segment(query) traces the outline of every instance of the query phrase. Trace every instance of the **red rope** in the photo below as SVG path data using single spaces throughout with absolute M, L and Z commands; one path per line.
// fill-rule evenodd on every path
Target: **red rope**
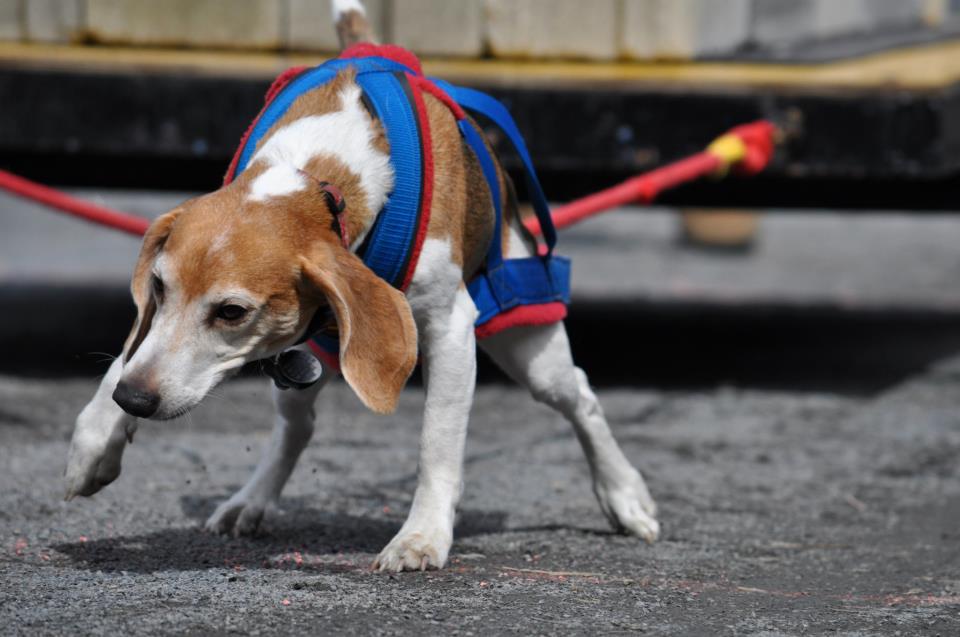
M 719 157 L 708 152 L 702 152 L 632 178 L 617 185 L 553 209 L 552 216 L 556 228 L 563 228 L 604 211 L 632 203 L 649 204 L 664 191 L 715 173 L 721 168 L 723 163 Z M 0 170 L 0 188 L 83 219 L 139 236 L 145 233 L 150 224 L 149 220 L 113 210 L 66 195 L 56 190 Z M 733 128 L 730 133 L 741 138 L 746 147 L 745 157 L 734 167 L 744 174 L 755 174 L 765 168 L 773 154 L 775 129 L 769 122 L 760 121 Z M 537 236 L 541 235 L 539 223 L 532 217 L 523 221 L 529 231 Z
M 561 228 L 571 225 L 600 212 L 632 203 L 649 204 L 663 192 L 713 172 L 721 166 L 718 158 L 707 153 L 701 153 L 654 170 L 649 173 L 632 178 L 618 185 L 557 207 L 551 213 L 556 228 Z M 536 227 L 535 233 L 539 234 L 539 223 Z M 528 228 L 533 224 L 527 223 Z M 531 219 L 536 223 L 536 218 Z
M 572 225 L 598 213 L 629 204 L 648 204 L 655 200 L 662 192 L 716 173 L 722 166 L 722 162 L 718 156 L 705 151 L 632 178 L 617 185 L 573 201 L 553 209 L 551 217 L 557 229 Z M 759 121 L 734 128 L 729 133 L 741 138 L 746 146 L 746 155 L 735 167 L 746 174 L 754 174 L 764 169 L 773 156 L 775 128 L 769 122 Z M 534 216 L 524 220 L 524 226 L 537 237 L 541 234 L 539 223 Z
M 23 197 L 98 224 L 103 225 L 135 235 L 142 236 L 149 226 L 150 220 L 116 211 L 72 197 L 50 188 L 4 171 L 0 169 L 0 188 L 4 189 Z

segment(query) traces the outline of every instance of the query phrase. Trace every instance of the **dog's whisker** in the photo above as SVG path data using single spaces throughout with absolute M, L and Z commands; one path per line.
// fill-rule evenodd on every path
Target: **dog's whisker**
M 94 361 L 98 363 L 107 362 L 112 362 L 120 357 L 106 352 L 94 352 L 86 352 L 85 355 L 88 356 L 98 356 Z

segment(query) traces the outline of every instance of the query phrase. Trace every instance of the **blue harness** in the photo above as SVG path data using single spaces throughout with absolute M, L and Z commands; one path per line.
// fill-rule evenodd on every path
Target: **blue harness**
M 390 148 L 395 177 L 394 189 L 357 253 L 372 271 L 398 289 L 403 289 L 415 267 L 423 236 L 424 178 L 425 153 L 432 152 L 422 144 L 422 127 L 430 125 L 418 113 L 414 92 L 420 90 L 410 80 L 422 81 L 422 76 L 410 67 L 385 57 L 373 56 L 347 59 L 338 58 L 300 73 L 270 98 L 238 150 L 234 168 L 227 176 L 227 182 L 246 169 L 260 141 L 287 111 L 298 97 L 331 81 L 342 69 L 353 68 L 367 106 L 382 123 Z M 504 259 L 502 252 L 502 224 L 501 195 L 495 164 L 482 137 L 467 118 L 458 118 L 459 130 L 480 164 L 495 207 L 495 229 L 482 270 L 467 285 L 479 313 L 476 325 L 478 332 L 494 318 L 518 307 L 569 303 L 570 259 L 552 255 L 556 236 L 548 205 L 522 137 L 507 109 L 497 100 L 476 90 L 454 86 L 444 81 L 430 78 L 431 82 L 462 108 L 498 127 L 510 141 L 523 163 L 528 193 L 541 228 L 546 248 L 543 254 L 526 258 Z M 335 336 L 311 335 L 316 344 L 328 351 L 337 352 Z

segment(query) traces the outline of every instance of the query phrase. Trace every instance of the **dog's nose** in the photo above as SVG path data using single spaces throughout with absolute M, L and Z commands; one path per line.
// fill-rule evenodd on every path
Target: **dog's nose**
M 160 396 L 126 381 L 119 381 L 112 396 L 113 400 L 128 414 L 139 417 L 146 418 L 156 412 L 160 402 Z

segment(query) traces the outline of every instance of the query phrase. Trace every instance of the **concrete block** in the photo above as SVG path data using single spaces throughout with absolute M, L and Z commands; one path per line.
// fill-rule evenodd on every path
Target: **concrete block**
M 936 27 L 940 25 L 949 18 L 948 9 L 948 4 L 947 0 L 925 0 L 924 7 L 923 20 L 924 24 L 930 27 Z
M 0 0 L 0 40 L 5 41 L 16 41 L 21 39 L 23 34 L 23 11 L 22 0 Z
M 924 10 L 923 21 L 928 27 L 935 28 L 940 27 L 947 23 L 955 24 L 960 18 L 960 0 L 926 0 Z
M 636 59 L 651 59 L 657 56 L 659 41 L 658 27 L 661 11 L 662 0 L 623 0 L 622 17 L 620 30 L 619 53 L 624 57 Z
M 30 41 L 51 42 L 69 42 L 76 39 L 80 34 L 83 27 L 82 23 L 83 7 L 81 0 L 26 0 L 25 7 L 25 39 Z
M 690 58 L 705 55 L 731 52 L 745 43 L 750 36 L 751 0 L 725 0 L 721 3 L 709 0 L 623 0 L 623 10 L 620 53 L 626 57 L 641 58 Z
M 870 8 L 877 0 L 817 0 L 813 5 L 813 12 L 811 28 L 811 36 L 815 38 L 823 38 L 842 34 L 862 32 L 870 30 L 872 26 L 872 20 L 870 16 Z
M 90 35 L 101 42 L 154 45 L 201 46 L 233 48 L 278 48 L 282 44 L 281 29 L 282 5 L 274 0 L 165 0 L 161 2 L 154 0 L 87 0 L 87 28 Z
M 290 49 L 324 51 L 334 52 L 339 50 L 339 43 L 333 22 L 330 2 L 326 0 L 288 0 L 285 34 L 285 47 Z M 387 0 L 363 0 L 367 15 L 376 34 L 381 42 L 390 41 L 387 20 Z
M 753 38 L 756 42 L 766 45 L 789 44 L 801 41 L 873 31 L 878 29 L 905 28 L 922 24 L 929 13 L 928 0 L 754 0 Z
M 813 10 L 814 0 L 755 0 L 753 10 L 752 32 L 751 39 L 760 45 L 773 46 L 780 44 L 792 43 L 807 36 L 812 28 Z
M 494 55 L 504 57 L 534 57 L 612 59 L 618 55 L 618 0 L 593 0 L 587 3 L 580 0 L 485 0 L 487 24 L 487 41 Z
M 862 32 L 871 29 L 874 24 L 870 9 L 877 0 L 754 0 L 752 40 L 760 44 L 770 46 L 787 45 L 806 40 L 813 40 L 848 33 Z
M 927 8 L 925 0 L 862 0 L 867 6 L 866 11 L 874 28 L 885 28 L 907 26 L 915 26 L 922 23 Z
M 447 55 L 474 56 L 482 53 L 484 28 L 482 0 L 393 0 L 392 15 L 392 38 L 394 43 L 411 49 L 420 55 Z
M 686 51 L 695 56 L 730 52 L 745 44 L 749 38 L 752 12 L 751 0 L 726 0 L 722 4 L 709 0 L 685 0 L 681 1 L 667 2 L 677 15 L 676 23 L 680 25 L 679 37 L 675 41 L 681 53 Z M 670 49 L 662 42 L 661 49 Z M 682 41 L 687 37 L 687 45 Z

